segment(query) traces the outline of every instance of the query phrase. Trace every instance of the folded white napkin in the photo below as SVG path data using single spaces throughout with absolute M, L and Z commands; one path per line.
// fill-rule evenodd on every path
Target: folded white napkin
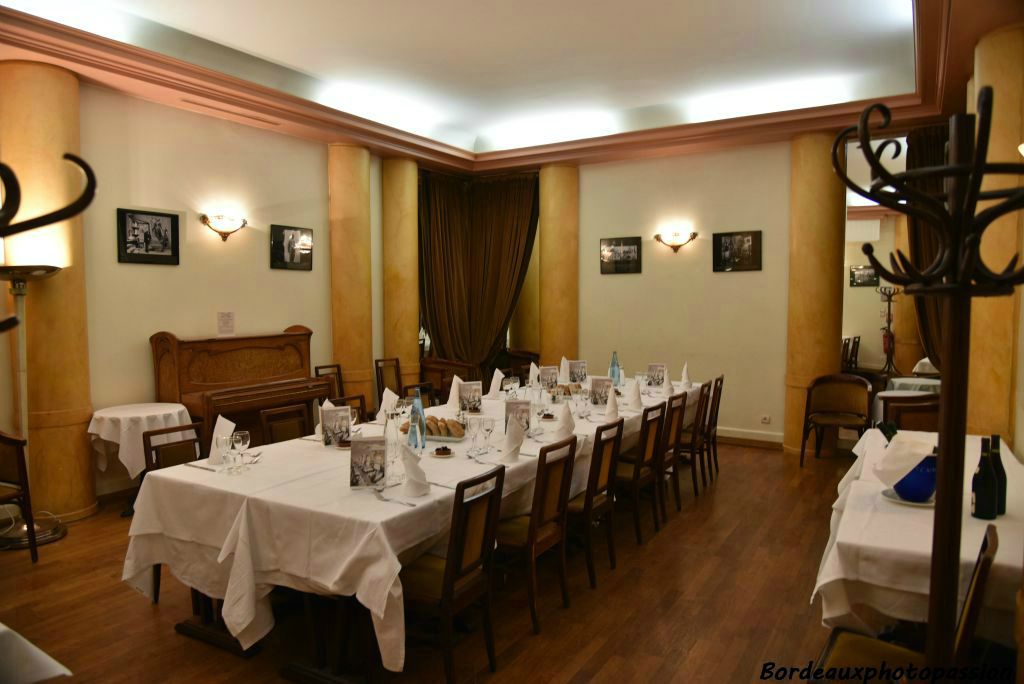
M 570 382 L 569 363 L 564 355 L 561 360 L 558 378 L 559 384 L 567 384 Z
M 536 385 L 539 381 L 540 376 L 539 367 L 535 363 L 531 362 L 530 367 L 528 381 L 527 385 Z
M 642 401 L 640 385 L 634 381 L 628 391 L 628 395 L 626 398 L 626 407 L 633 410 L 642 410 L 644 406 Z
M 224 455 L 217 447 L 217 436 L 231 436 L 235 430 L 236 424 L 233 422 L 219 415 L 215 424 L 210 449 L 210 453 L 208 461 L 212 465 L 219 465 L 223 463 L 224 459 Z
M 430 485 L 422 468 L 419 463 L 420 459 L 412 448 L 407 445 L 403 445 L 401 451 L 401 458 L 405 472 L 406 477 L 403 487 L 403 495 L 411 497 L 420 497 L 429 494 L 430 490 Z
M 459 377 L 458 375 L 455 375 L 451 385 L 449 397 L 446 406 L 455 410 L 458 411 L 460 407 L 459 396 L 459 388 L 463 381 Z
M 688 363 L 684 363 L 684 365 L 681 376 L 681 381 L 683 384 L 685 389 L 689 388 L 692 384 L 689 376 L 688 369 Z
M 510 420 L 507 428 L 503 445 L 501 451 L 500 461 L 506 463 L 512 463 L 517 461 L 525 434 L 518 420 Z
M 327 409 L 334 408 L 334 405 L 329 400 L 325 400 L 322 406 L 317 406 L 316 409 L 315 414 L 317 418 L 317 424 L 314 430 L 315 435 L 322 435 L 322 410 Z
M 504 376 L 500 369 L 495 369 L 490 386 L 489 390 L 485 398 L 490 399 L 498 399 L 500 395 L 501 387 Z
M 882 457 L 873 467 L 873 472 L 878 479 L 890 487 L 898 482 L 927 456 L 931 454 L 934 446 L 931 442 L 909 436 L 904 433 L 897 433 L 887 447 Z
M 384 421 L 387 413 L 395 410 L 396 403 L 399 398 L 397 394 L 396 394 L 388 388 L 385 388 L 383 394 L 380 408 L 376 416 L 377 421 Z
M 674 393 L 674 388 L 673 383 L 670 377 L 669 378 L 667 372 L 662 385 L 662 394 L 663 398 L 667 398 L 671 397 Z
M 575 423 L 568 403 L 563 403 L 558 410 L 558 420 L 553 433 L 553 441 L 559 441 L 570 437 L 574 434 Z
M 619 416 L 617 402 L 616 393 L 614 387 L 609 393 L 606 406 L 606 410 L 604 416 L 605 422 L 613 422 L 617 421 Z

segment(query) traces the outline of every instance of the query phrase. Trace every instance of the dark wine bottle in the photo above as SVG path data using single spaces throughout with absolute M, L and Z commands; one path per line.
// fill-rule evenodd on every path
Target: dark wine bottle
M 998 503 L 998 486 L 994 467 L 991 459 L 989 438 L 982 438 L 982 448 L 978 466 L 972 480 L 972 490 L 971 513 L 973 517 L 986 520 L 993 520 L 997 517 Z
M 1000 437 L 997 433 L 991 436 L 990 455 L 993 467 L 996 475 L 998 500 L 997 507 L 997 514 L 1002 515 L 1006 513 L 1007 479 L 1006 472 L 1001 460 L 1000 445 Z

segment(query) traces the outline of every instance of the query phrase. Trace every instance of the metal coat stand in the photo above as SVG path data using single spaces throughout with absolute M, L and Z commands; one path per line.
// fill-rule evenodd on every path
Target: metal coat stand
M 880 294 L 882 300 L 886 305 L 886 310 L 885 325 L 881 329 L 885 334 L 889 340 L 889 344 L 886 350 L 886 362 L 880 373 L 886 378 L 896 377 L 900 375 L 900 371 L 896 368 L 894 360 L 895 352 L 895 335 L 892 329 L 892 306 L 894 298 L 900 295 L 904 292 L 898 288 L 889 286 L 882 286 L 874 290 Z

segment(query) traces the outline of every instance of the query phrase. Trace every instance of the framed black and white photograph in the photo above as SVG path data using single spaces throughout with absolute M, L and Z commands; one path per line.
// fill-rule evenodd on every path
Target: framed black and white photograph
M 350 477 L 350 487 L 356 488 L 365 487 L 383 487 L 386 479 L 386 454 L 385 441 L 383 437 L 374 437 L 364 438 L 354 437 L 351 442 Z
M 541 366 L 539 369 L 539 378 L 542 389 L 554 389 L 558 383 L 559 366 Z
M 505 402 L 505 429 L 508 429 L 509 420 L 517 420 L 525 433 L 529 433 L 531 414 L 529 400 L 511 400 Z
M 610 394 L 613 390 L 610 378 L 593 376 L 591 380 L 590 396 L 592 405 L 602 406 L 606 405 Z
M 458 389 L 460 410 L 470 413 L 480 413 L 482 409 L 482 381 L 461 382 Z
M 878 287 L 880 282 L 879 276 L 874 270 L 872 266 L 866 265 L 862 266 L 850 266 L 849 287 Z
M 574 360 L 569 362 L 569 383 L 584 383 L 587 377 L 587 360 Z
M 641 274 L 641 237 L 624 237 L 622 238 L 614 238 L 600 239 L 600 274 Z
M 713 272 L 762 271 L 762 231 L 738 231 L 740 232 L 714 233 L 712 245 L 713 267 Z
M 270 225 L 270 265 L 272 269 L 279 269 L 311 271 L 313 262 L 313 233 L 312 229 L 278 225 Z
M 350 406 L 336 406 L 338 407 L 322 408 L 321 413 L 321 432 L 324 446 L 331 447 L 349 447 L 351 436 L 351 425 L 352 419 Z
M 174 265 L 179 265 L 179 218 L 177 214 L 118 208 L 117 215 L 118 260 L 122 263 L 132 263 Z
M 648 365 L 647 375 L 648 379 L 648 385 L 652 387 L 663 387 L 667 376 L 667 365 L 654 363 Z

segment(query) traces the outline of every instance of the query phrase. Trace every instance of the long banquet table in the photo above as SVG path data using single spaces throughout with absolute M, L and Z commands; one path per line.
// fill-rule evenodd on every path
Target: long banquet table
M 824 552 L 812 598 L 821 595 L 823 625 L 841 627 L 874 634 L 896 620 L 927 622 L 929 580 L 934 508 L 914 507 L 882 499 L 881 492 L 887 487 L 874 474 L 873 467 L 882 457 L 888 444 L 879 430 L 875 429 L 867 431 L 854 448 L 857 459 L 838 486 L 838 497 L 833 506 L 830 537 Z M 988 587 L 978 628 L 979 635 L 1012 646 L 1015 599 L 1024 566 L 1024 467 L 1005 445 L 1000 449 L 1007 476 L 1007 513 L 993 521 L 999 532 L 999 546 L 988 582 Z M 971 478 L 980 458 L 981 437 L 967 436 L 965 452 L 965 484 L 961 546 L 959 602 L 963 600 L 988 522 L 970 516 Z M 908 432 L 915 438 L 937 444 L 937 433 Z
M 245 650 L 268 634 L 274 623 L 268 596 L 275 585 L 317 594 L 355 596 L 371 613 L 384 667 L 401 672 L 405 653 L 404 611 L 399 573 L 401 565 L 443 539 L 449 524 L 456 483 L 498 465 L 498 448 L 481 458 L 485 465 L 466 457 L 471 441 L 452 444 L 454 455 L 446 460 L 424 456 L 421 464 L 432 486 L 429 495 L 415 499 L 404 498 L 401 486 L 385 490 L 386 497 L 406 501 L 415 507 L 377 499 L 372 492 L 349 488 L 349 449 L 324 448 L 318 441 L 307 438 L 261 447 L 261 460 L 236 476 L 181 465 L 150 473 L 145 479 L 137 499 L 122 579 L 148 597 L 152 595 L 150 567 L 161 563 L 183 583 L 209 597 L 223 599 L 222 616 L 226 627 Z M 507 466 L 501 516 L 528 513 L 536 470 L 536 457 L 549 435 L 524 441 L 519 460 Z M 575 432 L 579 439 L 572 486 L 573 496 L 585 487 L 595 431 L 604 421 L 597 409 L 589 419 L 577 418 Z M 484 400 L 483 413 L 498 420 L 491 442 L 497 448 L 503 441 L 504 400 Z M 624 420 L 624 448 L 637 440 L 641 412 L 619 407 Z M 700 385 L 687 390 L 688 411 L 692 413 Z M 447 407 L 433 407 L 428 414 L 451 418 L 455 413 Z M 363 435 L 383 434 L 382 425 L 364 424 Z M 662 397 L 644 396 L 645 406 L 662 402 Z

